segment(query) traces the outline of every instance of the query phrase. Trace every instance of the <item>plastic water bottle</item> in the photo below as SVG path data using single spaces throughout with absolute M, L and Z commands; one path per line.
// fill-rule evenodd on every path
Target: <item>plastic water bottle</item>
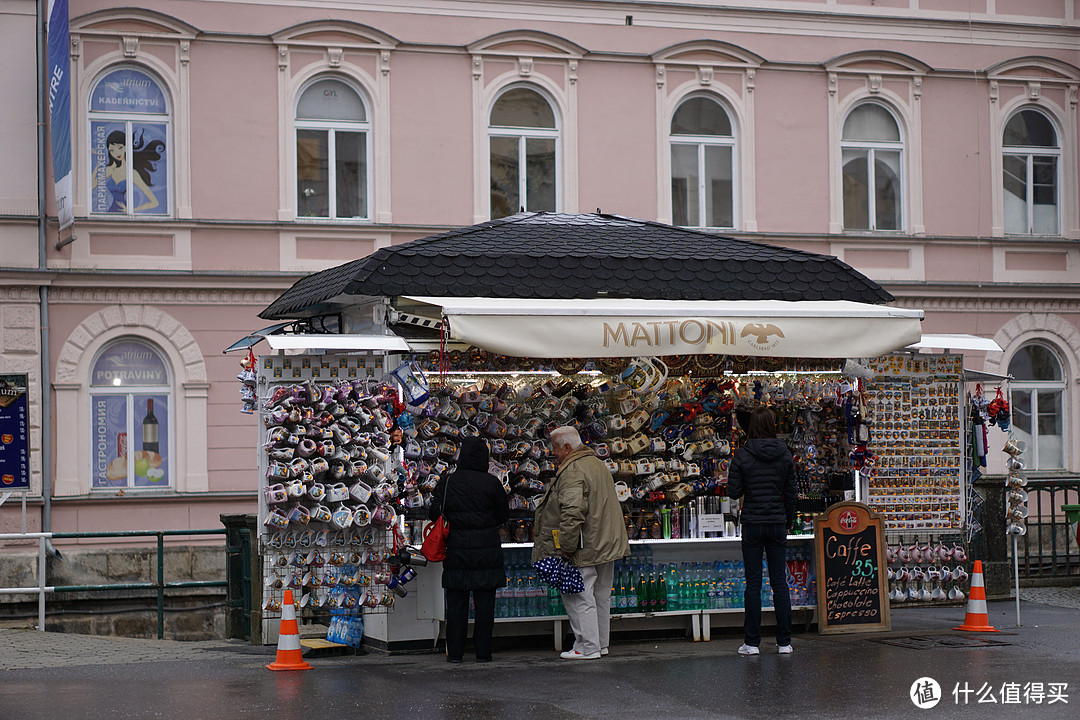
M 665 577 L 666 605 L 666 610 L 677 610 L 681 609 L 680 598 L 680 583 L 677 574 L 676 565 L 673 563 L 667 566 Z
M 543 616 L 545 613 L 543 607 L 542 598 L 545 594 L 543 588 L 540 584 L 539 579 L 530 574 L 528 582 L 527 591 L 529 598 L 529 607 L 528 612 L 529 616 Z
M 512 601 L 513 617 L 524 617 L 526 612 L 527 592 L 525 579 L 520 572 L 516 572 L 514 578 L 513 597 Z

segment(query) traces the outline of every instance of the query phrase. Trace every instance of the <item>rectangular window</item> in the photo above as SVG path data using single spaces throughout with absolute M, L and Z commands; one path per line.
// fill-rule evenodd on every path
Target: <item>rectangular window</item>
M 91 411 L 92 487 L 96 489 L 119 488 L 168 488 L 171 484 L 169 465 L 169 397 L 165 394 L 103 394 L 91 394 Z
M 1057 179 L 1058 175 L 1057 158 L 1053 156 L 1034 156 L 1032 160 L 1032 175 L 1033 179 L 1032 196 L 1032 230 L 1033 234 L 1059 235 L 1057 197 Z
M 298 215 L 302 217 L 329 217 L 329 137 L 327 131 L 313 130 L 297 130 L 297 199 Z
M 1005 232 L 1011 234 L 1025 234 L 1029 233 L 1027 205 L 1027 166 L 1026 157 L 1015 155 L 1003 155 L 1004 215 Z
M 1061 391 L 1038 391 L 1037 396 L 1038 461 L 1037 468 L 1042 469 L 1060 469 L 1064 467 L 1063 424 L 1061 401 L 1062 397 Z
M 517 213 L 522 205 L 519 188 L 519 166 L 518 149 L 519 139 L 515 137 L 490 137 L 490 184 L 491 218 L 505 217 Z
M 900 230 L 901 200 L 900 173 L 900 152 L 875 149 L 874 153 L 875 165 L 875 230 Z
M 339 218 L 359 218 L 367 216 L 366 199 L 361 181 L 366 177 L 366 134 L 359 132 L 348 132 L 339 130 L 334 132 L 335 138 L 335 152 L 336 166 L 335 171 L 337 205 L 335 216 Z
M 699 185 L 697 145 L 672 144 L 671 151 L 672 203 L 672 221 L 674 225 L 685 227 L 697 227 L 701 226 L 699 208 Z
M 167 129 L 166 124 L 124 121 L 92 121 L 91 126 L 91 159 L 92 171 L 90 197 L 90 208 L 92 213 L 132 215 L 164 216 L 169 214 L 169 167 L 166 147 Z
M 553 212 L 555 208 L 555 166 L 556 144 L 555 139 L 533 138 L 526 138 L 526 209 L 535 212 Z
M 843 207 L 844 217 L 843 228 L 850 230 L 870 230 L 870 198 L 867 169 L 868 161 L 868 150 L 846 149 L 842 153 L 843 177 Z
M 130 470 L 128 466 L 129 430 L 126 395 L 91 395 L 92 457 L 92 488 L 126 488 L 128 484 Z
M 727 146 L 705 146 L 706 202 L 706 226 L 728 228 L 734 227 L 733 212 L 732 163 L 733 149 Z

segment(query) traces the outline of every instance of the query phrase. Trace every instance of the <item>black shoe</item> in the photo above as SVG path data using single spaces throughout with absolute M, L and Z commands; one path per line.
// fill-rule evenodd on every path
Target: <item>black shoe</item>
M 488 656 L 490 657 L 477 657 L 476 660 L 477 663 L 485 663 L 490 662 L 492 661 L 492 657 Z
M 455 657 L 447 656 L 446 661 L 449 663 L 459 664 L 463 662 L 463 658 L 459 657 Z

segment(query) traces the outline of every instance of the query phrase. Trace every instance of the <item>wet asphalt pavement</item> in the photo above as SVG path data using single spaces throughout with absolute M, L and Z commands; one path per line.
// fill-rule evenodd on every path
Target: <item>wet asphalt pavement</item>
M 598 661 L 565 661 L 547 649 L 501 649 L 492 663 L 451 665 L 435 654 L 342 656 L 310 659 L 315 669 L 303 672 L 270 672 L 263 667 L 274 657 L 274 648 L 258 648 L 236 642 L 190 643 L 94 638 L 9 630 L 0 630 L 0 669 L 0 697 L 0 720 L 108 718 L 182 718 L 186 720 L 233 718 L 439 718 L 481 720 L 488 718 L 760 718 L 791 717 L 848 719 L 932 717 L 1011 718 L 1075 718 L 1080 716 L 1080 609 L 1023 602 L 1023 628 L 1015 628 L 1015 606 L 1010 602 L 990 603 L 990 622 L 1004 632 L 994 635 L 951 632 L 965 617 L 962 607 L 894 610 L 892 634 L 834 636 L 796 633 L 794 654 L 780 656 L 767 638 L 758 657 L 738 656 L 739 635 L 714 633 L 712 643 L 671 640 L 612 644 L 611 655 Z M 934 677 L 942 689 L 938 706 L 921 711 L 908 696 L 911 685 L 922 676 Z M 1006 644 L 977 647 L 946 647 L 942 643 L 978 643 L 982 637 Z M 964 686 L 972 690 L 964 705 Z

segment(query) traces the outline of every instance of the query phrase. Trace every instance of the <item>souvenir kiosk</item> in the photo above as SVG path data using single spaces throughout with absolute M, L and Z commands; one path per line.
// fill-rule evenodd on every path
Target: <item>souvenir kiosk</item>
M 496 635 L 553 633 L 559 648 L 565 628 L 557 598 L 536 582 L 528 566 L 532 507 L 555 468 L 544 433 L 552 425 L 574 423 L 611 469 L 624 503 L 632 554 L 617 571 L 612 629 L 681 625 L 706 640 L 711 622 L 741 623 L 737 508 L 725 498 L 727 460 L 742 441 L 740 415 L 761 402 L 773 406 L 799 465 L 799 515 L 789 557 L 794 605 L 810 621 L 814 606 L 810 537 L 813 515 L 834 501 L 859 498 L 919 528 L 953 527 L 963 504 L 962 447 L 945 436 L 962 418 L 945 401 L 960 394 L 960 356 L 889 355 L 920 341 L 921 312 L 885 306 L 891 296 L 871 281 L 833 258 L 616 216 L 527 213 L 377 251 L 372 256 L 303 278 L 261 314 L 268 319 L 291 322 L 300 333 L 268 337 L 277 353 L 257 359 L 255 406 L 263 419 L 260 464 L 265 584 L 264 618 L 273 618 L 276 586 L 292 586 L 309 599 L 302 612 L 365 615 L 364 643 L 387 650 L 430 647 L 441 631 L 443 607 L 438 565 L 411 568 L 399 557 L 406 544 L 419 540 L 428 496 L 439 476 L 452 471 L 457 439 L 472 433 L 492 441 L 492 469 L 509 491 L 515 515 L 505 532 L 509 587 L 499 595 Z M 911 425 L 898 418 L 905 414 L 919 420 L 917 433 L 938 433 L 923 474 Z M 326 551 L 283 552 L 303 539 Z

